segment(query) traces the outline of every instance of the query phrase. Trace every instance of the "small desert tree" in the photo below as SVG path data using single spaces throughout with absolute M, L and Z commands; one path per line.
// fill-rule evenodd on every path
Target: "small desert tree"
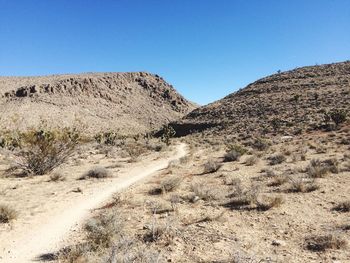
M 167 144 L 165 145 L 170 145 L 170 139 L 175 136 L 176 133 L 172 126 L 166 125 L 164 125 L 162 130 L 163 132 L 163 136 L 162 134 L 161 140 L 165 143 Z

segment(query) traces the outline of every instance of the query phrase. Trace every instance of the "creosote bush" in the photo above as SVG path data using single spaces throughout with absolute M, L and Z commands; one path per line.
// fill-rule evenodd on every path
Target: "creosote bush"
M 51 171 L 66 161 L 68 157 L 72 154 L 79 141 L 79 133 L 74 129 L 52 130 L 40 129 L 42 130 L 30 130 L 20 134 L 20 139 L 19 150 L 15 154 L 16 158 L 15 165 L 8 170 L 11 172 L 22 171 L 22 175 L 43 175 Z
M 6 205 L 0 204 L 0 223 L 8 223 L 13 220 L 17 218 L 17 212 L 13 209 Z

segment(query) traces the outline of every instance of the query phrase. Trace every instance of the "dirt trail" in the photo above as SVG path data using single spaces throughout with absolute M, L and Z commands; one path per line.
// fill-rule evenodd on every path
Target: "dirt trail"
M 159 159 L 146 164 L 137 164 L 126 173 L 119 177 L 112 185 L 108 185 L 95 189 L 89 196 L 74 203 L 66 205 L 60 212 L 50 216 L 49 218 L 43 216 L 43 220 L 35 224 L 27 225 L 25 233 L 19 235 L 13 234 L 6 244 L 11 244 L 4 248 L 0 248 L 0 262 L 10 263 L 15 262 L 21 263 L 38 261 L 38 256 L 55 251 L 60 248 L 61 243 L 66 236 L 73 231 L 79 228 L 80 224 L 89 216 L 91 210 L 100 206 L 110 198 L 113 194 L 126 188 L 147 177 L 151 176 L 156 172 L 167 167 L 171 161 L 177 160 L 186 155 L 186 144 L 178 144 L 171 157 Z

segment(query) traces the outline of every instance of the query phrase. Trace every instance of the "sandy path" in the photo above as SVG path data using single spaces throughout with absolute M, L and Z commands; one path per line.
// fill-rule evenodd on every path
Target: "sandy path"
M 99 207 L 111 197 L 114 193 L 122 190 L 151 175 L 160 170 L 166 168 L 171 161 L 176 160 L 186 155 L 186 144 L 178 144 L 171 157 L 159 159 L 146 164 L 138 164 L 130 169 L 125 175 L 120 177 L 112 184 L 96 189 L 87 196 L 77 202 L 67 204 L 59 213 L 52 215 L 48 218 L 44 216 L 42 221 L 38 222 L 34 225 L 27 225 L 24 233 L 14 234 L 7 243 L 11 245 L 0 251 L 0 262 L 4 262 L 8 263 L 15 262 L 21 263 L 37 261 L 36 258 L 43 254 L 55 251 L 59 248 L 62 241 L 71 231 L 78 229 L 80 225 L 90 214 L 90 210 Z

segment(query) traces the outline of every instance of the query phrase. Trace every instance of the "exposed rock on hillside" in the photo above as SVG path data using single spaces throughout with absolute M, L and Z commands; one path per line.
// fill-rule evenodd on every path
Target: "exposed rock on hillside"
M 0 96 L 1 128 L 9 128 L 18 126 L 22 129 L 37 125 L 42 119 L 52 126 L 71 126 L 77 121 L 81 122 L 87 126 L 87 131 L 92 133 L 108 129 L 120 129 L 122 133 L 134 133 L 143 132 L 159 127 L 163 124 L 178 119 L 195 108 L 194 104 L 185 99 L 170 85 L 157 75 L 140 72 L 138 73 L 90 73 L 74 75 L 58 75 L 39 77 L 0 77 Z

